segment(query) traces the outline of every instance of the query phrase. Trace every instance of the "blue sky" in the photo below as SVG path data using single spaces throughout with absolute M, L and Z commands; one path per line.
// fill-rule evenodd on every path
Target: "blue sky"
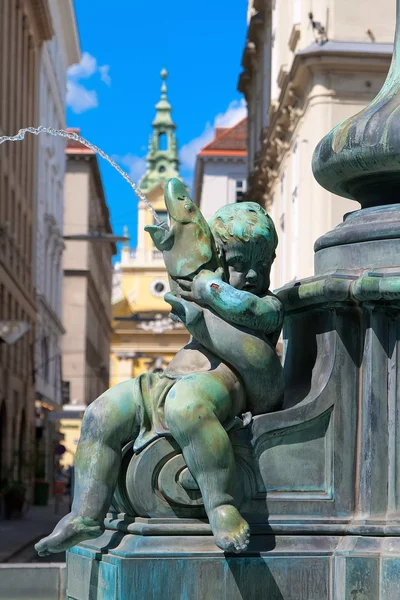
M 181 0 L 161 1 L 116 0 L 110 4 L 109 0 L 74 0 L 83 57 L 80 64 L 69 69 L 69 81 L 67 123 L 69 127 L 80 127 L 83 136 L 113 157 L 118 156 L 121 166 L 137 180 L 142 173 L 155 105 L 159 98 L 161 82 L 159 72 L 164 66 L 169 70 L 168 97 L 172 104 L 182 162 L 181 173 L 188 184 L 192 183 L 194 158 L 197 150 L 210 140 L 215 124 L 231 126 L 244 115 L 243 97 L 236 89 L 246 32 L 247 0 L 204 0 L 200 3 Z M 122 233 L 124 223 L 128 225 L 132 246 L 136 244 L 137 200 L 131 188 L 115 170 L 99 158 L 114 231 L 118 234 Z

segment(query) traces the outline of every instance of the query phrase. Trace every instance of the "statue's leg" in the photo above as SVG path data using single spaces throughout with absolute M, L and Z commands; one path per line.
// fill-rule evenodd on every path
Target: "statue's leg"
M 235 462 L 233 450 L 227 433 L 222 424 L 233 416 L 233 395 L 221 377 L 207 373 L 200 373 L 183 378 L 176 383 L 167 396 L 165 407 L 166 423 L 171 433 L 179 444 L 190 472 L 196 480 L 202 493 L 206 511 L 218 546 L 225 551 L 240 552 L 247 547 L 249 539 L 249 527 L 234 505 L 235 474 Z
M 103 522 L 110 505 L 117 479 L 121 460 L 121 446 L 124 442 L 132 439 L 138 426 L 135 422 L 135 410 L 132 379 L 112 388 L 86 408 L 82 424 L 81 433 L 74 464 L 74 496 L 71 512 L 60 521 L 50 535 L 40 541 L 35 547 L 40 555 L 63 551 L 86 539 L 98 537 L 104 530 Z

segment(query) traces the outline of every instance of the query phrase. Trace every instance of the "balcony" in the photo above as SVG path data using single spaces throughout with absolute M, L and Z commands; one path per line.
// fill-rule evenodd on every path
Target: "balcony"
M 151 266 L 164 267 L 162 252 L 154 248 L 148 249 L 137 249 L 123 248 L 121 255 L 121 266 Z

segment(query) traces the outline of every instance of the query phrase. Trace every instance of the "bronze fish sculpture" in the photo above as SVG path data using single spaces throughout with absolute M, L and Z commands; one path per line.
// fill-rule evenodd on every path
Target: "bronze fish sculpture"
M 214 271 L 220 266 L 215 244 L 210 227 L 200 211 L 199 207 L 190 199 L 186 187 L 177 178 L 172 178 L 166 183 L 164 195 L 166 207 L 168 212 L 170 224 L 168 229 L 158 225 L 145 226 L 145 230 L 150 234 L 157 249 L 163 253 L 163 258 L 169 275 L 171 292 L 179 296 L 179 287 L 175 280 L 180 279 L 187 279 L 191 280 L 203 269 Z

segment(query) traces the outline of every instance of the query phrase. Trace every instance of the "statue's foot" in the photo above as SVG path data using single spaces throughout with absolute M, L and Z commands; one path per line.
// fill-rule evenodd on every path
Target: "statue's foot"
M 237 509 L 231 505 L 223 505 L 213 510 L 210 516 L 210 524 L 216 541 L 216 545 L 224 551 L 239 553 L 244 551 L 248 547 L 250 536 L 250 531 L 248 523 L 243 519 Z
M 102 521 L 101 523 L 92 519 L 85 518 L 69 512 L 57 525 L 51 534 L 40 541 L 34 546 L 40 557 L 53 553 L 57 553 L 65 551 L 84 540 L 99 537 L 104 531 L 104 527 Z

